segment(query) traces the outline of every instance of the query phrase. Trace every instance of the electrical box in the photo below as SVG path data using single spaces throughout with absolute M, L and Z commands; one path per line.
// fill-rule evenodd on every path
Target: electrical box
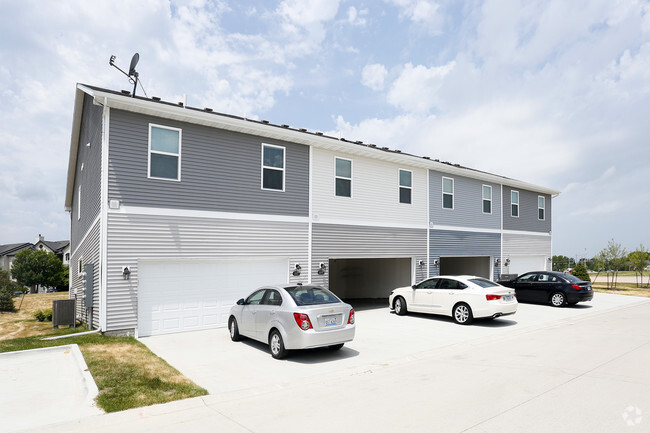
M 93 308 L 93 299 L 94 277 L 94 264 L 90 263 L 84 265 L 84 270 L 86 275 L 85 282 L 85 288 L 84 286 L 85 294 L 85 304 L 86 308 Z

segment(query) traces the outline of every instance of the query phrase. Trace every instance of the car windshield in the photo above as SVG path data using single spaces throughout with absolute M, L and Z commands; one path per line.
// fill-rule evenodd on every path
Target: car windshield
M 492 287 L 499 286 L 499 285 L 489 280 L 482 278 L 476 278 L 472 279 L 469 279 L 469 281 L 481 287 L 486 288 Z
M 334 294 L 323 288 L 311 286 L 296 286 L 294 287 L 286 287 L 285 289 L 290 295 L 298 306 L 326 304 L 336 303 L 341 302 Z

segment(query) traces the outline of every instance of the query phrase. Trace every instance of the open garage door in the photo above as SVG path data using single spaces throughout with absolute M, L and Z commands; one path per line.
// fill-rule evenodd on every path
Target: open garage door
M 247 295 L 257 287 L 270 284 L 286 283 L 288 278 L 288 260 L 275 260 L 170 262 L 140 262 L 138 270 L 138 336 L 145 336 L 221 327 L 225 326 L 230 308 L 238 299 Z
M 543 255 L 528 255 L 512 256 L 511 254 L 507 273 L 520 275 L 527 272 L 536 271 L 542 271 L 546 270 L 546 257 Z
M 491 277 L 490 272 L 490 256 L 478 256 L 476 257 L 440 257 L 440 275 L 471 275 L 483 277 L 488 279 Z
M 329 288 L 338 296 L 344 299 L 371 299 L 388 298 L 392 290 L 396 288 L 411 285 L 412 273 L 411 258 L 362 258 L 358 259 L 329 259 Z

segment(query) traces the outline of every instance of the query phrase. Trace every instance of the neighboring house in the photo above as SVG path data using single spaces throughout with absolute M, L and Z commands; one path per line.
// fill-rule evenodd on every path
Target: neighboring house
M 231 304 L 262 284 L 310 282 L 326 286 L 343 298 L 386 298 L 392 289 L 441 273 L 469 273 L 497 279 L 501 273 L 517 273 L 532 269 L 548 269 L 551 255 L 551 201 L 558 191 L 455 165 L 301 129 L 211 112 L 210 108 L 200 109 L 79 84 L 76 92 L 65 205 L 71 213 L 71 296 L 78 298 L 79 313 L 96 328 L 109 333 L 135 333 L 140 336 L 224 326 Z
M 38 250 L 43 250 L 54 253 L 60 259 L 61 259 L 64 265 L 69 266 L 70 258 L 70 241 L 46 241 L 43 236 L 39 233 L 34 244 L 30 243 L 20 243 L 16 244 L 0 245 L 0 269 L 10 271 L 14 260 L 17 253 L 25 249 Z M 39 286 L 38 291 L 45 292 L 47 288 Z M 33 290 L 37 290 L 34 286 Z

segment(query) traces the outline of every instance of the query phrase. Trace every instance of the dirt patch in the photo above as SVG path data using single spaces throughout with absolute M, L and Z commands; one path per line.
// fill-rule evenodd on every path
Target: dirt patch
M 33 315 L 36 311 L 52 309 L 52 301 L 59 299 L 68 299 L 68 292 L 59 292 L 55 293 L 28 294 L 23 296 L 14 297 L 14 303 L 15 307 L 20 309 L 14 312 L 0 312 L 0 340 L 27 337 L 42 334 L 52 330 L 52 322 L 38 322 Z

